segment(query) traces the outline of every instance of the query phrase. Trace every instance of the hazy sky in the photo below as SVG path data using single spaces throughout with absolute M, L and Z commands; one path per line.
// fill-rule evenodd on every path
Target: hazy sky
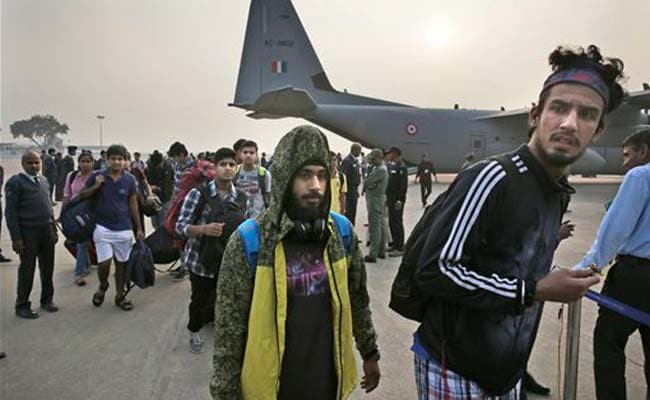
M 118 142 L 142 151 L 167 148 L 175 139 L 185 142 L 192 151 L 218 148 L 244 136 L 258 141 L 264 151 L 272 148 L 283 133 L 302 121 L 294 119 L 256 121 L 246 118 L 242 110 L 226 107 L 233 99 L 249 5 L 247 0 L 1 0 L 1 141 L 12 140 L 8 125 L 37 113 L 51 113 L 71 126 L 65 142 L 94 145 L 99 143 L 97 114 L 105 114 L 104 144 Z M 545 59 L 557 44 L 599 45 L 604 55 L 620 57 L 626 63 L 627 90 L 639 90 L 643 81 L 650 81 L 650 52 L 648 48 L 650 1 L 646 0 L 472 0 L 446 0 L 293 0 L 295 5 L 330 80 L 337 89 L 424 107 L 449 108 L 456 102 L 467 108 L 497 109 L 502 105 L 511 110 L 533 102 L 549 69 Z M 348 142 L 329 134 L 333 149 L 347 152 Z

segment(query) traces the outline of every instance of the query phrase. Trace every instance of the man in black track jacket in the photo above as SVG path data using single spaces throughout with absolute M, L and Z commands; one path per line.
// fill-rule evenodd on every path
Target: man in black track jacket
M 532 135 L 528 144 L 504 156 L 480 162 L 462 171 L 449 188 L 443 203 L 435 216 L 420 257 L 415 278 L 417 287 L 427 302 L 423 320 L 415 335 L 414 343 L 416 379 L 420 399 L 471 399 L 486 398 L 519 399 L 520 382 L 538 329 L 538 313 L 543 301 L 571 302 L 579 298 L 600 279 L 590 270 L 557 269 L 549 274 L 567 195 L 572 191 L 564 177 L 566 168 L 583 154 L 586 148 L 606 130 L 605 115 L 622 103 L 623 91 L 616 81 L 622 74 L 622 63 L 612 60 L 603 61 L 597 48 L 589 46 L 588 52 L 558 48 L 548 57 L 554 71 L 545 82 L 537 106 L 530 109 L 529 122 Z

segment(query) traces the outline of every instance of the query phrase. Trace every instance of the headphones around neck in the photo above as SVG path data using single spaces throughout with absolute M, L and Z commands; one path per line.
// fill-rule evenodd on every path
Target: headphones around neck
M 315 241 L 324 239 L 327 235 L 327 219 L 321 218 L 311 221 L 293 221 L 293 232 L 299 240 L 306 241 Z

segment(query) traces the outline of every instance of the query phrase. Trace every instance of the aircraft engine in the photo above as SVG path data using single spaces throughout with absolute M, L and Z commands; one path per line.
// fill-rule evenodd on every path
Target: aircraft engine
M 588 148 L 583 156 L 570 166 L 570 174 L 580 174 L 584 176 L 594 176 L 600 171 L 601 171 L 606 162 L 606 160 L 597 152 L 593 150 Z

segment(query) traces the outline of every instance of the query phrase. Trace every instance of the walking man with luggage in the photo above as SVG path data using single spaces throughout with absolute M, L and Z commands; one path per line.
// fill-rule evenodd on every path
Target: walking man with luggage
M 176 233 L 189 239 L 185 246 L 183 263 L 189 270 L 191 286 L 191 300 L 189 306 L 189 320 L 187 328 L 190 332 L 189 350 L 194 353 L 204 352 L 204 341 L 200 334 L 201 327 L 214 320 L 214 308 L 217 282 L 220 260 L 209 260 L 203 257 L 205 246 L 212 245 L 206 238 L 220 238 L 222 243 L 219 247 L 222 251 L 228 238 L 238 223 L 243 221 L 247 200 L 245 193 L 236 189 L 232 183 L 236 169 L 235 152 L 228 148 L 221 148 L 216 152 L 214 159 L 216 179 L 210 181 L 203 187 L 192 189 L 185 197 L 176 226 Z M 220 213 L 229 213 L 219 223 L 213 218 Z M 226 207 L 227 202 L 236 207 Z M 231 225 L 227 227 L 225 221 L 230 221 Z
M 96 196 L 96 225 L 93 235 L 97 255 L 99 286 L 92 299 L 93 305 L 97 307 L 101 306 L 109 286 L 110 266 L 113 259 L 115 266 L 115 305 L 125 311 L 133 309 L 133 303 L 124 295 L 126 280 L 126 265 L 133 245 L 134 235 L 138 239 L 144 239 L 138 207 L 136 180 L 125 168 L 128 158 L 128 151 L 123 145 L 111 145 L 107 150 L 108 168 L 103 171 L 99 171 L 88 179 L 85 185 L 85 189 L 80 192 L 79 197 L 85 199 Z

